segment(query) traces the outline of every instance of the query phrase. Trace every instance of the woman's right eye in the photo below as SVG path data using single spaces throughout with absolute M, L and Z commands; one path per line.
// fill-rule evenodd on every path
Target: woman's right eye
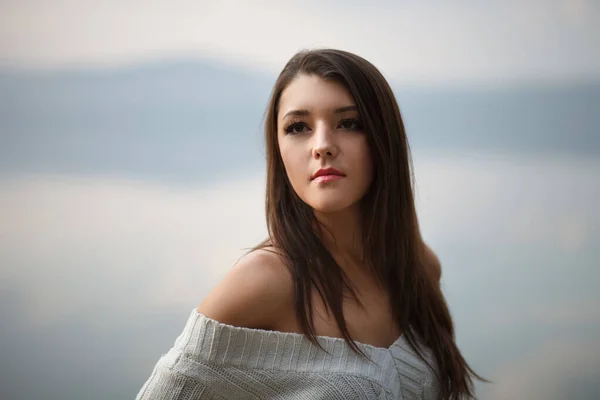
M 290 124 L 286 127 L 285 132 L 288 134 L 297 134 L 302 133 L 304 132 L 304 128 L 307 127 L 305 123 L 301 122 L 295 122 Z

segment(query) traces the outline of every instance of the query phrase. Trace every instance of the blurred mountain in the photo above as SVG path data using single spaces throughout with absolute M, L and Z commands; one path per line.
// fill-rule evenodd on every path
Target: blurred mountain
M 199 61 L 157 62 L 115 69 L 93 70 L 33 71 L 0 70 L 0 172 L 51 172 L 113 174 L 147 179 L 202 180 L 223 174 L 242 174 L 256 171 L 264 165 L 262 121 L 275 76 Z M 600 156 L 600 83 L 572 85 L 540 85 L 468 88 L 454 87 L 395 87 L 412 147 L 416 150 L 441 150 L 494 151 L 526 153 L 568 153 L 584 156 Z
M 534 84 L 517 86 L 469 88 L 414 88 L 397 91 L 397 97 L 406 122 L 409 138 L 416 148 L 424 148 L 494 151 L 525 154 L 568 154 L 582 156 L 600 156 L 600 82 L 569 84 L 548 85 Z

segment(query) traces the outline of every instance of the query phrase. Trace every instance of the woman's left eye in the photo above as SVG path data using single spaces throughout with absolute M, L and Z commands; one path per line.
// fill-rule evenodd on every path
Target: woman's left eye
M 354 119 L 349 119 L 342 121 L 339 125 L 342 129 L 351 130 L 358 130 L 362 129 L 362 127 L 359 121 Z

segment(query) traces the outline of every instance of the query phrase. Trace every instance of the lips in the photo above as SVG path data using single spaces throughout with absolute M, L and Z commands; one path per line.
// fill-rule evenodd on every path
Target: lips
M 342 171 L 337 170 L 334 168 L 327 168 L 323 169 L 319 169 L 311 178 L 311 180 L 315 180 L 316 178 L 323 177 L 329 177 L 327 176 L 336 177 L 342 177 L 346 175 L 341 172 Z

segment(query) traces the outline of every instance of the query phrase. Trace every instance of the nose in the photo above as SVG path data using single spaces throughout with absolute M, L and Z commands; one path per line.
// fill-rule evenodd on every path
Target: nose
M 333 134 L 335 133 L 325 124 L 321 124 L 315 131 L 313 135 L 313 147 L 312 151 L 314 159 L 319 159 L 323 157 L 327 157 L 334 158 L 338 152 L 337 145 L 335 144 Z

